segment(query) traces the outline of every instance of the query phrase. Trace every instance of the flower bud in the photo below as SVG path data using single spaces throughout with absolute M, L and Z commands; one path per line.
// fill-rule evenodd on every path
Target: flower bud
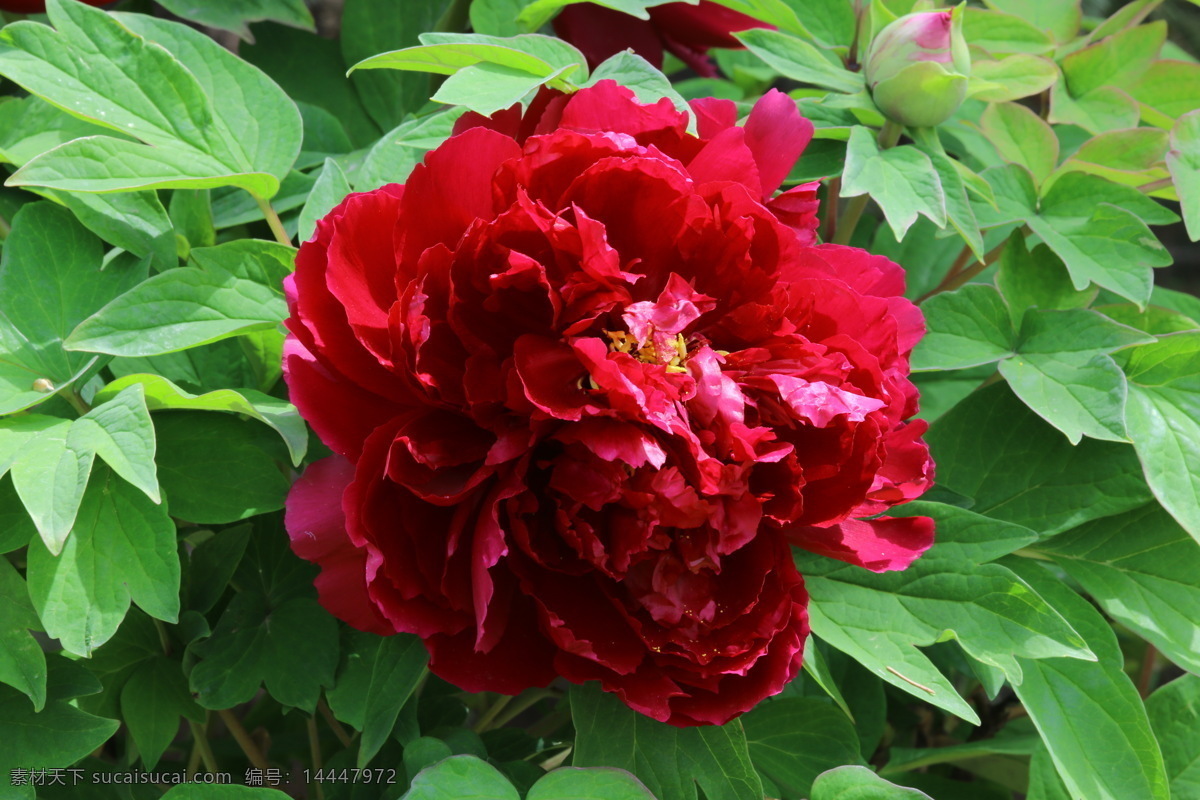
M 867 52 L 865 76 L 876 105 L 889 119 L 910 127 L 933 127 L 947 120 L 959 107 L 966 95 L 970 65 L 970 55 L 962 31 L 962 6 L 951 11 L 921 12 L 906 15 L 886 26 L 874 39 Z

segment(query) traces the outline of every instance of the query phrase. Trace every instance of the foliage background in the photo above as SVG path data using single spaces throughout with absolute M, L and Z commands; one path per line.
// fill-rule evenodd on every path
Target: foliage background
M 124 2 L 122 22 L 171 54 L 145 51 L 101 13 L 55 0 L 57 36 L 17 26 L 0 35 L 0 154 L 13 174 L 0 195 L 5 231 L 0 294 L 0 797 L 160 797 L 168 784 L 102 785 L 100 775 L 225 773 L 279 785 L 265 788 L 178 786 L 169 796 L 441 797 L 738 798 L 1192 799 L 1200 795 L 1200 545 L 1200 302 L 1196 290 L 1195 237 L 1200 230 L 1200 67 L 1180 45 L 1200 40 L 1197 7 L 1182 2 L 1084 6 L 1004 0 L 969 11 L 977 74 L 994 80 L 938 132 L 911 131 L 897 148 L 875 142 L 884 120 L 842 62 L 855 24 L 841 0 L 731 0 L 781 29 L 744 35 L 752 50 L 715 54 L 727 80 L 668 79 L 630 56 L 600 68 L 651 98 L 716 94 L 749 103 L 772 83 L 789 89 L 821 130 L 791 180 L 827 179 L 826 209 L 873 198 L 851 241 L 903 263 L 932 329 L 916 359 L 940 486 L 910 511 L 938 518 L 940 544 L 905 574 L 874 575 L 814 556 L 797 555 L 815 601 L 805 673 L 781 695 L 724 727 L 678 731 L 639 717 L 595 688 L 556 686 L 513 699 L 464 693 L 428 674 L 419 639 L 362 635 L 335 621 L 315 603 L 311 568 L 289 553 L 279 511 L 296 470 L 323 450 L 287 402 L 279 378 L 281 279 L 316 220 L 348 191 L 399 179 L 448 133 L 452 116 L 427 100 L 433 91 L 486 112 L 516 99 L 470 75 L 453 84 L 417 71 L 344 69 L 439 26 L 511 36 L 524 0 L 332 2 L 308 12 L 295 0 L 219 4 Z M 1171 245 L 1179 264 L 1151 291 L 1150 270 L 1169 261 L 1155 236 Z M 876 2 L 863 17 L 877 26 L 910 2 Z M 1170 21 L 1174 44 L 1161 45 L 1159 20 Z

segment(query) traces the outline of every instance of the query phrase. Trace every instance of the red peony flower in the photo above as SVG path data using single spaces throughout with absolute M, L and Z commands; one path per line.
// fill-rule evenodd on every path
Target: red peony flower
M 772 27 L 754 18 L 708 0 L 702 0 L 698 5 L 681 2 L 669 3 L 648 9 L 649 19 L 643 20 L 625 13 L 590 3 L 578 3 L 564 7 L 553 23 L 555 34 L 582 50 L 592 68 L 620 51 L 630 48 L 657 67 L 662 67 L 664 50 L 678 57 L 702 77 L 715 77 L 717 73 L 706 52 L 712 48 L 743 48 L 741 42 L 733 36 L 734 32 L 760 27 Z
M 773 195 L 813 132 L 789 98 L 775 91 L 762 98 L 741 128 L 732 102 L 696 102 L 697 136 L 668 101 L 642 106 L 628 90 L 607 81 L 571 96 L 544 91 L 524 115 L 518 107 L 486 119 L 472 114 L 400 184 L 350 196 L 318 225 L 287 285 L 291 314 L 284 362 L 292 399 L 335 455 L 311 465 L 290 494 L 286 521 L 295 552 L 323 567 L 317 585 L 323 605 L 358 628 L 381 633 L 410 632 L 426 639 L 433 672 L 468 690 L 514 693 L 562 676 L 575 683 L 595 679 L 643 714 L 677 725 L 723 723 L 781 689 L 796 675 L 808 631 L 805 593 L 788 542 L 874 570 L 902 569 L 932 544 L 932 522 L 925 518 L 859 520 L 919 495 L 931 483 L 930 463 L 908 373 L 908 353 L 924 330 L 920 312 L 901 296 L 904 275 L 896 264 L 853 248 L 814 244 L 815 184 Z

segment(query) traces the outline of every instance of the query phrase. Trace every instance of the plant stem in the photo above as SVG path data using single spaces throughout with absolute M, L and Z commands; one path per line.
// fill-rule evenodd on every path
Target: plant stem
M 306 721 L 313 772 L 318 774 L 323 768 L 323 760 L 315 717 L 309 717 Z M 324 800 L 323 786 L 321 782 L 316 781 L 310 784 L 315 793 L 316 800 Z
M 434 28 L 434 32 L 457 33 L 465 29 L 469 20 L 469 12 L 470 0 L 455 0 L 438 20 Z
M 169 636 L 165 626 L 162 621 L 156 618 L 152 618 L 156 628 L 164 655 L 170 656 L 171 652 Z
M 68 404 L 81 416 L 86 415 L 91 409 L 91 407 L 74 388 L 67 388 L 59 393 Z
M 498 716 L 492 721 L 492 727 L 497 728 L 502 727 L 516 717 L 542 700 L 557 696 L 556 692 L 546 689 L 532 689 L 521 695 Z
M 1137 186 L 1138 191 L 1147 194 L 1172 186 L 1174 182 L 1172 178 L 1168 177 Z
M 838 223 L 838 229 L 832 239 L 832 243 L 846 245 L 851 241 L 858 224 L 870 200 L 869 195 L 864 193 L 849 200 L 845 211 Z M 903 126 L 891 120 L 887 120 L 877 137 L 877 142 L 880 149 L 885 150 L 895 146 L 903 131 Z
M 287 233 L 280 218 L 268 201 L 255 195 L 253 195 L 268 224 L 271 229 L 273 234 L 278 242 L 287 246 L 292 246 L 291 238 Z
M 473 730 L 477 733 L 481 733 L 489 729 L 496 718 L 515 697 L 508 695 L 502 695 L 489 707 L 477 723 L 473 726 Z
M 318 702 L 317 707 L 325 721 L 341 744 L 345 747 L 350 747 L 352 743 L 352 739 L 334 716 L 323 695 Z
M 269 768 L 269 763 L 258 748 L 235 715 L 228 709 L 222 709 L 217 712 L 240 748 L 254 767 L 265 770 Z
M 209 773 L 219 772 L 219 767 L 207 738 L 207 727 L 208 713 L 204 723 L 199 723 L 189 720 L 188 724 L 193 737 L 194 745 L 199 751 L 200 757 Z
M 825 230 L 821 241 L 828 242 L 833 240 L 838 228 L 838 213 L 840 198 L 841 176 L 833 178 L 826 184 L 827 190 L 826 206 L 829 212 L 825 222 Z
M 951 270 L 935 288 L 927 292 L 915 301 L 918 306 L 931 296 L 947 291 L 952 291 L 963 286 L 994 263 L 1002 254 L 1008 240 L 1007 239 L 985 255 L 983 260 L 978 262 L 955 273 Z
M 1139 675 L 1137 687 L 1140 696 L 1144 699 L 1150 694 L 1152 681 L 1156 665 L 1158 652 L 1155 646 L 1147 642 Z

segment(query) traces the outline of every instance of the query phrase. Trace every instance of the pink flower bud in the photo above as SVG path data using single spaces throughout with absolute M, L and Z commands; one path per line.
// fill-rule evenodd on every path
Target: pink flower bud
M 876 104 L 884 114 L 894 121 L 913 127 L 933 127 L 945 121 L 954 113 L 965 98 L 970 67 L 970 56 L 962 31 L 961 7 L 952 11 L 920 12 L 901 17 L 887 26 L 874 38 L 867 53 L 865 75 Z

